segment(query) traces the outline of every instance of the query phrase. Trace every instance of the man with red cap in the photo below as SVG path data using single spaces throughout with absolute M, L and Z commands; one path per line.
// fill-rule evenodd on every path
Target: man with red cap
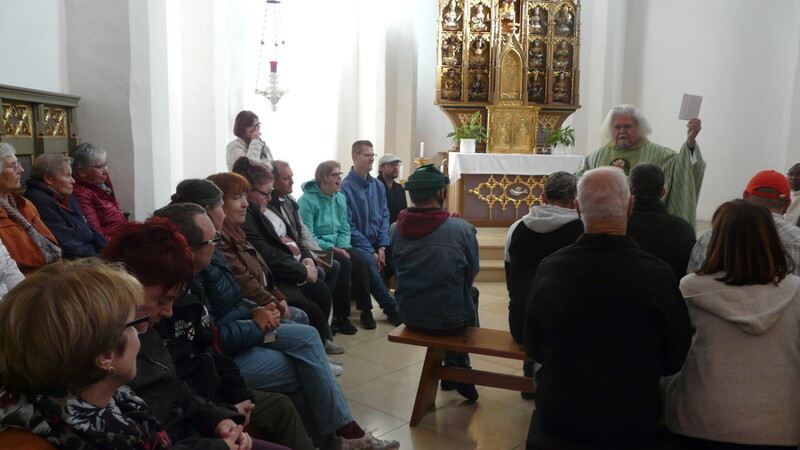
M 758 173 L 750 180 L 743 194 L 744 200 L 760 204 L 770 211 L 780 237 L 787 252 L 794 261 L 794 273 L 800 276 L 800 228 L 785 221 L 783 216 L 791 204 L 791 192 L 789 182 L 786 176 L 773 170 L 766 170 Z M 697 270 L 706 258 L 707 248 L 711 235 L 711 231 L 707 231 L 697 242 L 692 251 L 688 266 L 687 274 Z

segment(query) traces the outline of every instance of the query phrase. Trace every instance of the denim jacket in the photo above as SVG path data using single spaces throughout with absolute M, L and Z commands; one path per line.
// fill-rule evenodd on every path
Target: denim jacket
M 478 247 L 475 228 L 464 220 L 450 217 L 446 211 L 435 210 L 429 211 L 412 208 L 400 212 L 397 223 L 392 225 L 390 233 L 392 250 L 392 263 L 397 275 L 396 299 L 398 304 L 400 317 L 407 324 L 434 329 L 446 329 L 476 325 L 477 313 L 470 291 L 479 269 Z

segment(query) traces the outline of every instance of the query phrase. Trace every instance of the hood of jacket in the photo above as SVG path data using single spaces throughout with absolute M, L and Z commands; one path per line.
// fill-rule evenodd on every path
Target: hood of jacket
M 414 240 L 420 239 L 430 234 L 435 230 L 450 217 L 450 212 L 437 209 L 423 209 L 411 208 L 403 210 L 399 213 L 397 223 L 397 230 L 403 238 Z
M 522 222 L 531 230 L 538 233 L 548 233 L 556 230 L 569 223 L 579 219 L 577 210 L 553 205 L 541 205 L 530 209 L 528 213 L 522 218 Z
M 318 181 L 315 178 L 314 180 L 310 180 L 306 182 L 302 183 L 301 188 L 304 193 L 305 194 L 321 196 L 329 199 L 331 196 L 324 193 L 320 189 Z
M 790 275 L 785 278 L 777 285 L 771 283 L 766 285 L 730 286 L 713 279 L 720 274 L 711 274 L 703 276 L 691 275 L 682 280 L 681 287 L 687 302 L 723 320 L 733 323 L 745 332 L 754 335 L 764 334 L 776 323 L 800 289 L 800 277 Z

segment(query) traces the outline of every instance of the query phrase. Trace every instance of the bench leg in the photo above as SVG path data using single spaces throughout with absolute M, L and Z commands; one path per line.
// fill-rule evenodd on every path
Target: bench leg
M 422 419 L 435 405 L 435 400 L 438 389 L 439 379 L 436 377 L 434 369 L 441 366 L 444 358 L 444 350 L 438 349 L 428 348 L 423 366 L 417 393 L 410 422 L 410 426 L 416 426 Z

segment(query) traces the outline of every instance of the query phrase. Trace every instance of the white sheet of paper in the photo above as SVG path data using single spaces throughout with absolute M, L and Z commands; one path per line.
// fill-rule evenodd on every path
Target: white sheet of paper
M 681 120 L 688 120 L 699 117 L 699 113 L 703 97 L 701 96 L 689 94 L 684 94 L 682 104 L 680 109 L 679 118 Z

